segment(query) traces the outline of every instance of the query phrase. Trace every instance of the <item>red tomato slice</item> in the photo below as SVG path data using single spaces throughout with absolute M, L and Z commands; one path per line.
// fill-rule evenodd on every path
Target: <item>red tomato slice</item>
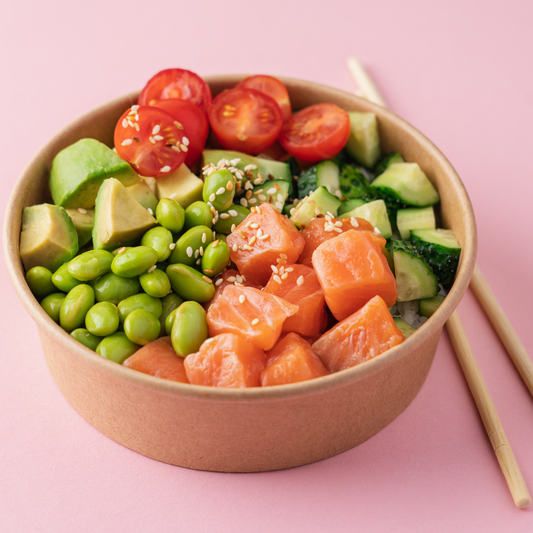
M 161 100 L 154 104 L 154 107 L 160 108 L 166 111 L 172 115 L 183 125 L 186 135 L 190 142 L 185 160 L 186 166 L 192 166 L 199 160 L 206 143 L 209 132 L 209 124 L 205 112 L 188 100 L 176 99 Z
M 298 159 L 308 162 L 315 162 L 330 158 L 338 154 L 347 143 L 350 132 L 350 122 L 348 114 L 343 110 L 334 104 L 328 103 L 321 103 L 307 107 L 296 113 L 284 123 L 280 134 L 279 141 L 285 150 Z
M 169 113 L 156 107 L 134 105 L 124 113 L 117 123 L 114 134 L 114 143 L 118 154 L 129 163 L 140 175 L 148 177 L 162 177 L 177 169 L 185 160 L 188 149 L 189 140 L 185 135 L 183 126 Z
M 182 69 L 168 69 L 159 72 L 149 80 L 141 93 L 138 101 L 139 105 L 154 105 L 157 101 L 167 99 L 174 98 L 188 100 L 195 104 L 206 112 L 212 100 L 211 90 L 206 82 L 196 74 L 190 71 Z
M 208 111 L 208 116 L 211 127 L 215 135 L 223 147 L 228 150 L 234 150 L 254 155 L 266 150 L 278 137 L 283 121 L 282 114 L 279 106 L 274 99 L 263 93 L 253 89 L 237 88 L 221 93 L 214 99 Z
M 277 78 L 265 75 L 254 75 L 256 76 L 247 77 L 236 86 L 238 88 L 248 88 L 257 90 L 273 98 L 277 102 L 281 109 L 284 121 L 291 117 L 292 113 L 291 105 L 289 95 L 287 90 L 283 83 L 277 79 Z

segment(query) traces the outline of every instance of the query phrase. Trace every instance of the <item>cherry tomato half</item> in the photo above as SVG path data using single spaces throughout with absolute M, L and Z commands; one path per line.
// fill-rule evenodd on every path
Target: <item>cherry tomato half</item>
M 195 104 L 206 112 L 212 100 L 211 90 L 206 82 L 196 74 L 190 71 L 182 69 L 168 69 L 159 72 L 149 80 L 141 93 L 138 101 L 139 105 L 154 105 L 157 101 L 172 98 L 188 100 Z
M 348 114 L 343 110 L 334 104 L 328 103 L 320 103 L 308 107 L 296 113 L 283 124 L 279 139 L 280 143 L 288 153 L 301 160 L 308 162 L 316 162 L 333 157 L 342 150 L 348 140 L 350 132 L 350 122 Z
M 186 135 L 190 142 L 185 160 L 185 164 L 190 167 L 196 163 L 200 158 L 206 142 L 209 132 L 209 124 L 205 112 L 188 100 L 176 99 L 161 100 L 154 104 L 154 107 L 160 108 L 166 111 L 175 117 L 177 121 L 183 125 Z
M 277 102 L 281 109 L 284 121 L 291 117 L 292 114 L 291 105 L 288 92 L 283 83 L 277 79 L 277 78 L 265 75 L 254 75 L 256 76 L 247 77 L 236 86 L 238 88 L 248 88 L 257 90 L 273 98 Z
M 208 116 L 211 127 L 215 135 L 223 147 L 229 150 L 234 150 L 254 155 L 266 150 L 278 137 L 283 121 L 282 114 L 279 106 L 272 97 L 253 89 L 235 88 L 220 93 L 213 101 L 208 111 Z
M 126 111 L 119 120 L 116 126 L 114 134 L 114 143 L 118 154 L 129 163 L 140 175 L 148 177 L 162 177 L 177 169 L 185 160 L 188 149 L 189 141 L 185 134 L 183 126 L 169 113 L 156 107 L 135 105 Z

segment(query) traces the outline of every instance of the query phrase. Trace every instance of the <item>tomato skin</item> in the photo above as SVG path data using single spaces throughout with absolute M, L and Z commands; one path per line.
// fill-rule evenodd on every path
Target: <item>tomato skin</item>
M 281 110 L 279 106 L 272 97 L 253 89 L 236 88 L 221 92 L 213 101 L 208 111 L 208 116 L 211 127 L 217 139 L 225 149 L 239 151 L 249 154 L 254 155 L 264 151 L 275 142 L 280 132 L 283 121 Z
M 179 99 L 166 99 L 155 102 L 154 106 L 163 109 L 172 115 L 183 125 L 185 133 L 190 142 L 185 160 L 185 164 L 189 167 L 197 163 L 201 156 L 209 133 L 209 125 L 207 117 L 204 111 L 190 101 Z
M 148 177 L 163 177 L 174 171 L 185 161 L 188 141 L 183 128 L 170 113 L 156 107 L 135 105 L 126 111 L 120 118 L 115 128 L 114 137 L 115 147 L 119 156 L 126 160 L 140 175 Z
M 292 116 L 292 110 L 289 95 L 287 89 L 281 81 L 274 77 L 266 75 L 255 75 L 246 78 L 235 87 L 240 88 L 248 88 L 257 90 L 273 98 L 277 102 L 280 107 L 284 121 Z
M 280 143 L 289 154 L 303 161 L 312 163 L 331 158 L 340 152 L 348 140 L 350 132 L 350 122 L 348 114 L 343 110 L 334 104 L 328 103 L 319 103 L 305 108 L 295 114 L 284 123 L 279 138 Z
M 148 105 L 153 106 L 157 101 L 167 99 L 174 98 L 188 100 L 196 105 L 206 112 L 212 101 L 212 94 L 209 85 L 195 73 L 188 70 L 175 68 L 177 69 L 167 69 L 159 72 L 150 79 L 143 89 L 139 97 L 138 105 Z

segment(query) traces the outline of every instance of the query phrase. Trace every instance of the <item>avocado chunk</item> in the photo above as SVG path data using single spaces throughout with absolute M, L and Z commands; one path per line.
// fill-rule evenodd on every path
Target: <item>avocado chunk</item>
M 53 272 L 65 262 L 70 261 L 75 255 L 79 249 L 78 238 L 73 222 L 64 209 L 58 206 L 49 204 L 41 204 L 25 208 L 23 212 L 20 246 L 20 255 L 26 271 L 36 266 L 42 266 Z
M 180 204 L 184 209 L 196 201 L 202 201 L 203 181 L 190 171 L 186 165 L 182 164 L 177 170 L 167 176 L 155 180 L 156 193 L 158 200 L 165 198 L 169 198 L 174 200 Z
M 126 186 L 133 185 L 139 181 L 139 177 L 129 164 L 121 158 L 111 149 L 104 144 L 94 139 L 83 139 L 59 152 L 53 160 L 50 175 L 49 186 L 55 204 L 67 208 L 79 208 L 90 209 L 94 207 L 97 194 L 101 184 L 106 178 L 113 177 L 119 180 Z
M 86 244 L 91 241 L 94 224 L 94 209 L 87 210 L 83 208 L 77 209 L 65 209 L 71 219 L 78 235 L 78 240 L 80 249 Z
M 111 178 L 104 181 L 98 193 L 95 209 L 95 222 L 93 232 L 93 243 L 94 249 L 112 250 L 127 245 L 135 244 L 147 230 L 157 225 L 156 219 L 133 197 L 119 180 Z
M 365 167 L 370 168 L 374 166 L 378 160 L 380 155 L 380 141 L 377 118 L 375 114 L 371 113 L 349 112 L 350 124 L 350 134 L 345 148 L 349 155 Z
M 144 208 L 153 210 L 152 211 L 154 214 L 157 207 L 158 201 L 155 195 L 145 180 L 141 178 L 139 182 L 131 186 L 126 187 L 128 191 Z

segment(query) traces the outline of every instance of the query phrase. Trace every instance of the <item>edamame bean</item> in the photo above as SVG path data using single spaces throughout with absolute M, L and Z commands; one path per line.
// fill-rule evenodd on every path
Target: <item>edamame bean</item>
M 205 178 L 203 190 L 203 199 L 206 203 L 210 203 L 219 212 L 227 209 L 231 206 L 235 192 L 235 179 L 232 173 L 226 169 L 222 169 L 214 172 Z
M 139 278 L 143 290 L 149 295 L 156 298 L 163 298 L 170 292 L 171 288 L 169 279 L 165 272 L 159 269 L 157 269 L 149 273 L 142 274 Z
M 141 292 L 141 284 L 138 277 L 129 278 L 125 278 L 117 275 L 112 272 L 109 272 L 97 280 L 94 286 L 95 294 L 95 298 L 97 302 L 107 301 L 116 305 L 127 298 Z
M 124 332 L 117 332 L 102 339 L 95 351 L 102 356 L 119 364 L 122 364 L 125 360 L 136 352 L 141 346 L 138 345 L 129 340 Z
M 62 293 L 52 293 L 44 298 L 41 303 L 42 307 L 49 316 L 57 323 L 59 323 L 60 309 L 64 300 L 66 295 Z
M 192 301 L 188 301 L 183 303 L 174 313 L 174 319 L 172 327 L 171 336 L 172 345 L 178 356 L 183 358 L 192 353 L 197 352 L 202 344 L 208 337 L 208 327 L 206 319 L 206 312 L 200 304 Z
M 161 329 L 161 334 L 165 334 L 165 325 L 167 317 L 177 308 L 183 303 L 183 299 L 175 293 L 171 293 L 161 299 L 162 309 L 162 313 L 160 317 Z M 171 333 L 167 333 L 168 335 Z
M 146 246 L 138 246 L 136 247 L 130 248 L 123 252 L 116 255 L 111 264 L 111 270 L 116 274 L 123 277 L 130 278 L 137 276 L 144 273 L 158 262 L 158 254 L 153 248 Z
M 228 265 L 230 258 L 230 251 L 228 245 L 224 242 L 217 240 L 210 244 L 207 247 L 202 258 L 201 267 L 204 274 L 212 278 L 222 272 Z
M 208 302 L 214 297 L 215 291 L 215 287 L 210 278 L 202 274 L 190 266 L 182 264 L 173 264 L 168 267 L 166 272 L 169 278 L 173 290 L 181 297 L 185 300 L 191 300 L 202 303 Z
M 120 321 L 123 322 L 130 313 L 138 309 L 143 309 L 150 312 L 159 318 L 162 313 L 162 307 L 161 300 L 148 295 L 148 294 L 141 293 L 132 296 L 122 301 L 118 305 L 118 309 Z
M 216 238 L 220 240 L 222 242 L 227 243 L 227 236 L 224 234 L 220 233 L 216 235 Z
M 75 329 L 83 326 L 85 321 L 85 317 L 89 309 L 94 305 L 95 301 L 94 291 L 92 287 L 87 284 L 80 284 L 72 289 L 65 298 L 61 306 L 59 318 L 61 327 L 69 333 Z
M 231 205 L 229 209 L 219 213 L 219 218 L 213 228 L 217 233 L 230 234 L 239 224 L 245 220 L 250 213 L 250 210 L 240 205 Z
M 213 223 L 214 214 L 212 213 L 211 209 L 205 202 L 197 201 L 188 206 L 185 211 L 185 220 L 184 229 L 187 230 L 193 227 L 202 225 L 211 228 Z
M 157 252 L 158 258 L 158 262 L 166 260 L 170 255 L 172 250 L 171 250 L 170 246 L 174 241 L 172 234 L 169 230 L 163 227 L 156 227 L 147 231 L 142 238 L 141 245 L 151 247 Z
M 94 335 L 101 337 L 111 335 L 117 331 L 119 324 L 119 317 L 117 307 L 113 304 L 109 302 L 101 302 L 97 303 L 89 309 L 86 315 L 85 320 L 86 329 Z
M 66 264 L 61 265 L 52 276 L 52 281 L 55 286 L 60 290 L 67 293 L 82 282 L 74 278 L 68 271 L 68 263 L 64 263 Z
M 160 200 L 156 209 L 156 218 L 160 225 L 171 231 L 173 233 L 178 233 L 183 229 L 185 218 L 185 212 L 182 206 L 177 202 L 168 198 L 164 198 Z
M 26 274 L 26 280 L 33 294 L 38 298 L 43 298 L 53 293 L 56 289 L 56 288 L 52 281 L 52 273 L 46 268 L 41 266 L 37 266 L 30 269 Z
M 208 226 L 197 226 L 190 229 L 179 238 L 169 260 L 171 264 L 181 263 L 189 266 L 200 265 L 202 256 L 205 249 L 213 240 L 213 232 Z
M 70 334 L 74 339 L 81 343 L 85 346 L 94 351 L 96 351 L 97 346 L 101 342 L 101 338 L 94 335 L 84 328 L 78 328 L 73 331 Z
M 173 323 L 174 323 L 176 311 L 178 309 L 174 309 L 166 318 L 166 319 L 164 323 L 164 327 L 166 335 L 171 335 Z
M 71 276 L 80 281 L 88 281 L 93 280 L 101 276 L 110 270 L 111 264 L 113 260 L 113 256 L 110 252 L 103 250 L 94 250 L 85 252 L 73 258 L 68 264 L 68 271 Z
M 152 313 L 143 309 L 137 309 L 129 314 L 124 321 L 124 332 L 130 341 L 143 346 L 158 338 L 159 336 L 161 326 L 158 318 Z

